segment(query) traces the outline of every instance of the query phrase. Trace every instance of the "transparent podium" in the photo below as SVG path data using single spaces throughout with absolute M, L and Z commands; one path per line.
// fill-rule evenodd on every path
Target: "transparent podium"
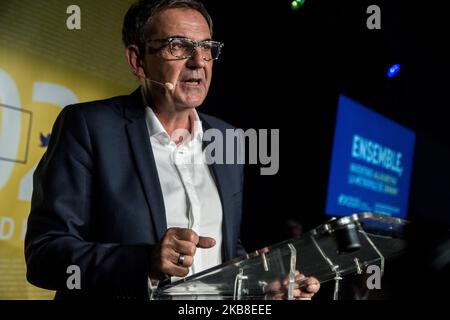
M 295 276 L 296 269 L 307 276 L 314 276 L 322 283 L 334 280 L 334 299 L 338 299 L 339 285 L 341 280 L 347 275 L 361 273 L 369 266 L 376 265 L 383 274 L 385 263 L 390 259 L 403 253 L 406 248 L 406 242 L 404 238 L 404 231 L 407 221 L 387 216 L 370 213 L 362 213 L 331 220 L 306 233 L 297 239 L 291 239 L 249 254 L 245 257 L 236 258 L 223 264 L 159 288 L 152 293 L 153 300 L 179 299 L 260 300 L 273 298 L 278 282 L 287 280 L 288 298 L 292 299 L 294 287 L 296 283 Z

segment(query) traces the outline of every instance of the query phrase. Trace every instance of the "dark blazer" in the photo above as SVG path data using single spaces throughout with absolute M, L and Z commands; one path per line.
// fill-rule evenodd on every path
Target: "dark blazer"
M 163 197 L 145 119 L 145 109 L 139 89 L 128 96 L 120 96 L 105 100 L 67 106 L 61 112 L 54 125 L 49 145 L 34 174 L 34 187 L 25 243 L 25 251 L 28 281 L 37 286 L 52 290 L 58 290 L 56 297 L 81 297 L 148 298 L 147 282 L 149 263 L 148 246 L 160 241 L 167 228 Z M 245 254 L 239 240 L 242 206 L 243 166 L 236 164 L 211 164 L 210 168 L 219 190 L 223 211 L 223 261 Z M 81 268 L 81 290 L 68 290 L 66 283 L 69 276 L 67 269 L 72 264 Z M 217 118 L 199 113 L 204 129 L 215 128 L 222 132 L 233 127 Z

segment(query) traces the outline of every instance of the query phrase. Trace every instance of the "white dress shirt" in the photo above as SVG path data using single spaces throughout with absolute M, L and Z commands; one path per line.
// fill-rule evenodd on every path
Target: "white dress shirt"
M 222 263 L 222 207 L 217 188 L 202 151 L 202 140 L 203 132 L 201 123 L 196 111 L 194 110 L 195 119 L 193 129 L 192 139 L 187 139 L 178 145 L 174 143 L 151 108 L 146 106 L 146 122 L 160 182 L 165 206 L 167 228 L 175 227 L 190 228 L 200 236 L 213 237 L 216 241 L 216 245 L 208 249 L 197 248 L 193 263 L 188 275 L 202 271 Z

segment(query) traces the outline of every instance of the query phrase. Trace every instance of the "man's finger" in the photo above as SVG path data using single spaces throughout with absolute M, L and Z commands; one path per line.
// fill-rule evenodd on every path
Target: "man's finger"
M 188 268 L 189 267 L 191 267 L 194 261 L 194 257 L 189 255 L 183 254 L 184 256 L 184 260 L 182 265 L 180 265 L 180 266 Z M 182 253 L 178 253 L 178 252 L 172 250 L 170 254 L 170 262 L 171 262 L 176 265 L 178 265 L 179 258 Z
M 216 242 L 217 241 L 213 238 L 209 237 L 204 237 L 200 236 L 197 245 L 198 248 L 202 248 L 206 249 L 215 246 Z
M 317 293 L 320 288 L 320 283 L 316 278 L 312 277 L 308 277 L 303 283 L 302 285 L 302 289 L 308 292 L 313 293 Z
M 175 240 L 173 244 L 173 250 L 178 253 L 181 254 L 188 255 L 193 257 L 195 255 L 196 249 L 197 248 L 195 244 L 191 242 L 183 240 Z
M 298 298 L 302 298 L 311 299 L 314 295 L 314 293 L 310 293 L 300 292 L 299 296 L 298 297 Z
M 173 265 L 165 271 L 165 272 L 171 276 L 181 277 L 185 277 L 187 276 L 189 272 L 189 268 L 179 266 L 175 265 Z
M 320 287 L 320 285 L 316 284 L 311 284 L 306 287 L 307 292 L 313 293 L 317 293 Z
M 175 235 L 177 239 L 191 242 L 197 245 L 199 240 L 199 237 L 196 232 L 191 229 L 185 228 L 177 228 Z

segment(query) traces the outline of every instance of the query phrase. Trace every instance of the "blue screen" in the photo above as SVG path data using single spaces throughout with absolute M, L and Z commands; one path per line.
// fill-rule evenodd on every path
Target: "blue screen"
M 341 95 L 339 100 L 327 198 L 326 213 L 335 216 L 341 216 L 366 211 L 403 218 L 407 217 L 409 191 L 415 139 L 415 133 L 408 129 L 348 98 Z

